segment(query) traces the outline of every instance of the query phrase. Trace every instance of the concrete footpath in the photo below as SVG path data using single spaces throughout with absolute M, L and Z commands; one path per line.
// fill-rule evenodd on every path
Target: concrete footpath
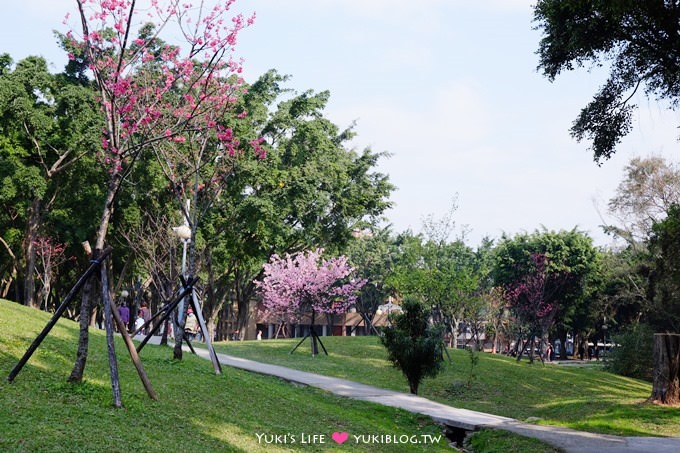
M 379 388 L 343 379 L 324 376 L 222 354 L 217 354 L 220 364 L 262 374 L 275 376 L 290 382 L 316 387 L 340 396 L 399 408 L 432 417 L 435 421 L 461 433 L 487 428 L 501 429 L 525 436 L 535 438 L 570 453 L 619 453 L 680 453 L 680 437 L 669 438 L 647 437 L 624 437 L 591 433 L 553 426 L 528 424 L 509 418 L 463 409 L 456 408 L 413 395 Z M 209 360 L 208 350 L 201 348 L 195 348 L 197 355 Z

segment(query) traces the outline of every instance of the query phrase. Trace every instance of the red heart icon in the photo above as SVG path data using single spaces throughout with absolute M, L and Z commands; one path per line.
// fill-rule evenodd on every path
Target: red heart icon
M 332 438 L 336 443 L 341 444 L 345 442 L 348 438 L 348 433 L 346 432 L 335 432 L 332 434 Z

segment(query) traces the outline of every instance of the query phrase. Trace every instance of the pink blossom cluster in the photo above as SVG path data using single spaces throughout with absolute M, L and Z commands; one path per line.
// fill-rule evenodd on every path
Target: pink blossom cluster
M 349 265 L 347 257 L 343 256 L 328 258 L 322 258 L 323 248 L 282 257 L 275 255 L 264 266 L 264 275 L 261 281 L 256 282 L 262 296 L 264 305 L 267 313 L 284 321 L 298 321 L 301 316 L 312 312 L 334 314 L 346 312 L 349 307 L 356 302 L 357 293 L 364 284 L 365 280 L 354 280 L 350 278 L 354 268 Z
M 66 256 L 66 244 L 57 242 L 52 238 L 48 236 L 39 236 L 33 243 L 36 251 L 36 255 L 40 258 L 40 263 L 44 272 L 38 274 L 39 278 L 43 279 L 45 274 L 49 274 L 54 273 L 54 269 L 67 261 L 75 260 L 75 256 Z
M 220 0 L 211 8 L 205 7 L 202 1 L 199 6 L 177 0 L 150 0 L 146 2 L 126 0 L 78 0 L 82 33 L 68 32 L 72 46 L 84 50 L 100 90 L 100 101 L 107 120 L 102 142 L 105 153 L 105 163 L 109 164 L 112 172 L 120 172 L 143 144 L 165 142 L 169 145 L 190 142 L 195 134 L 210 134 L 223 145 L 219 148 L 234 153 L 240 143 L 221 126 L 230 115 L 237 116 L 233 108 L 244 81 L 238 76 L 232 84 L 227 82 L 228 76 L 242 72 L 241 63 L 230 58 L 239 32 L 254 22 L 254 15 L 247 18 L 240 15 L 230 18 L 229 10 L 235 0 Z M 159 49 L 157 44 L 161 38 L 160 33 L 166 29 L 179 30 L 186 40 L 183 45 L 165 45 Z M 143 38 L 134 36 L 144 23 L 154 23 L 153 35 Z M 265 154 L 259 142 L 250 143 L 258 157 Z
M 522 319 L 526 321 L 534 320 L 538 321 L 553 314 L 556 307 L 552 302 L 548 301 L 547 286 L 549 276 L 547 269 L 548 259 L 545 254 L 540 253 L 536 253 L 531 255 L 532 268 L 525 273 L 522 278 L 505 288 L 505 296 L 510 306 L 517 314 Z

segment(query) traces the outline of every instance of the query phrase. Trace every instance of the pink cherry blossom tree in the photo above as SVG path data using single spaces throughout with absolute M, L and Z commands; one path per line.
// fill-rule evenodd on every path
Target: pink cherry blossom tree
M 263 299 L 263 304 L 268 315 L 282 322 L 299 322 L 303 315 L 311 315 L 312 322 L 310 334 L 312 338 L 312 354 L 317 355 L 316 336 L 313 332 L 315 314 L 343 314 L 356 301 L 357 293 L 364 284 L 365 280 L 355 280 L 351 278 L 354 268 L 349 265 L 347 257 L 343 256 L 327 258 L 323 258 L 323 248 L 309 251 L 282 257 L 275 255 L 264 265 L 262 281 L 256 282 Z
M 522 348 L 518 352 L 517 360 L 520 359 L 525 348 L 529 346 L 529 359 L 533 362 L 534 340 L 536 336 L 542 339 L 547 338 L 547 333 L 553 323 L 559 307 L 554 297 L 556 291 L 569 275 L 565 272 L 549 271 L 548 267 L 549 261 L 547 256 L 542 253 L 533 253 L 531 257 L 531 262 L 520 278 L 506 287 L 504 295 L 509 307 L 516 317 L 519 323 L 528 330 L 528 337 Z M 548 345 L 543 344 L 541 350 Z
M 76 0 L 78 12 L 77 26 L 67 33 L 66 47 L 72 50 L 69 57 L 86 66 L 94 80 L 102 110 L 103 121 L 101 162 L 109 171 L 105 202 L 96 236 L 95 255 L 103 250 L 111 217 L 114 209 L 114 200 L 141 153 L 155 144 L 187 144 L 199 133 L 202 138 L 212 137 L 221 142 L 220 149 L 232 150 L 234 140 L 225 130 L 225 118 L 231 114 L 239 79 L 227 84 L 230 77 L 241 72 L 240 62 L 231 58 L 239 32 L 253 22 L 254 17 L 231 16 L 230 10 L 235 0 L 221 0 L 212 7 L 202 0 L 197 7 L 188 1 L 170 0 Z M 78 356 L 70 381 L 81 381 L 87 355 L 87 332 L 90 309 L 89 292 L 85 289 L 81 307 L 81 331 Z M 110 358 L 114 362 L 111 313 L 108 288 L 102 290 Z M 170 44 L 162 39 L 165 34 L 174 37 L 180 36 L 182 42 Z M 174 351 L 175 358 L 181 359 L 181 344 Z M 256 152 L 263 152 L 257 145 Z
M 48 311 L 48 304 L 51 291 L 51 283 L 58 274 L 58 270 L 60 265 L 67 261 L 75 259 L 75 257 L 66 255 L 66 245 L 55 241 L 51 238 L 46 236 L 39 236 L 33 244 L 36 250 L 36 254 L 38 258 L 38 264 L 35 269 L 38 278 L 42 285 L 40 293 L 41 297 L 41 301 L 40 306 L 44 305 L 46 311 Z

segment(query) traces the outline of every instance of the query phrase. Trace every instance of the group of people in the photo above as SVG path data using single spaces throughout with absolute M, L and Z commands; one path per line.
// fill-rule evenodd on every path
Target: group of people
M 143 334 L 147 334 L 150 326 L 143 327 L 151 318 L 151 312 L 146 302 L 142 302 L 138 311 L 137 317 L 135 319 L 134 323 L 133 332 L 138 332 Z M 127 305 L 123 304 L 118 307 L 118 312 L 121 319 L 124 325 L 129 326 L 130 322 L 130 310 Z M 143 331 L 139 330 L 144 327 Z
M 128 328 L 128 332 L 132 334 L 137 334 L 148 335 L 152 327 L 150 322 L 151 318 L 151 310 L 147 301 L 142 301 L 132 324 L 130 322 L 130 309 L 127 303 L 123 302 L 118 308 L 118 312 L 121 320 Z M 184 333 L 189 340 L 201 340 L 201 329 L 193 309 L 190 306 L 187 310 L 187 317 L 184 326 Z M 172 336 L 172 324 L 165 322 L 168 329 L 168 336 Z
M 579 346 L 578 351 L 579 359 L 584 361 L 584 356 L 587 352 L 587 359 L 591 361 L 594 357 L 598 361 L 600 357 L 600 351 L 599 347 L 595 346 L 592 344 L 588 344 L 586 349 L 583 343 Z

